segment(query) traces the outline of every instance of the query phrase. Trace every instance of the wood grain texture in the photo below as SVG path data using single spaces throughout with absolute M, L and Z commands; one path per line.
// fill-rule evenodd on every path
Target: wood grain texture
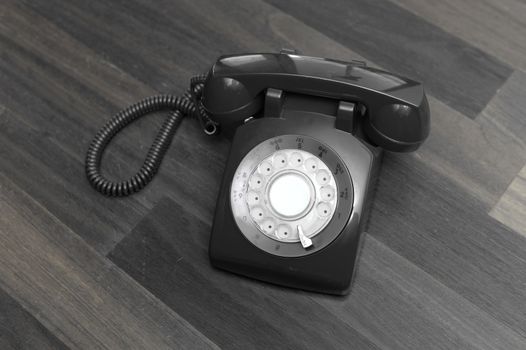
M 526 310 L 522 302 L 526 297 L 526 292 L 523 287 L 526 282 L 526 261 L 525 257 L 526 239 L 502 225 L 488 215 L 484 206 L 448 179 L 436 173 L 433 168 L 417 158 L 398 155 L 386 155 L 371 216 L 369 231 L 371 235 L 483 310 L 504 323 L 522 336 L 526 336 L 524 317 Z
M 174 198 L 191 204 L 197 210 L 211 219 L 217 186 L 208 185 L 214 179 L 220 177 L 228 148 L 227 140 L 206 137 L 195 122 L 184 122 L 163 164 L 165 171 L 153 183 L 166 183 L 144 194 L 116 202 L 102 197 L 90 189 L 83 173 L 83 160 L 88 145 L 97 129 L 124 105 L 156 92 L 108 62 L 52 24 L 21 5 L 6 1 L 0 5 L 16 15 L 0 23 L 0 42 L 6 51 L 0 58 L 0 82 L 9 88 L 0 90 L 0 97 L 8 110 L 4 116 L 6 136 L 3 140 L 8 173 L 21 187 L 26 188 L 41 202 L 100 252 L 105 253 L 131 229 L 159 197 L 166 194 L 166 187 Z M 137 122 L 118 136 L 104 156 L 103 163 L 113 165 L 103 168 L 111 178 L 130 177 L 138 168 L 161 123 L 162 115 L 157 115 Z M 50 185 L 45 178 L 33 179 L 31 173 L 51 172 L 55 180 Z M 203 195 L 209 195 L 207 202 L 192 196 L 191 187 L 203 187 Z M 72 215 L 73 212 L 84 212 L 84 208 L 92 208 L 81 216 Z M 182 87 L 188 85 L 184 78 L 176 81 Z M 104 86 L 100 91 L 94 89 L 98 85 Z M 41 34 L 35 33 L 35 23 Z M 48 39 L 41 41 L 40 34 Z M 177 178 L 167 175 L 177 173 Z M 31 95 L 31 104 L 26 102 Z
M 321 32 L 386 68 L 423 81 L 427 91 L 461 113 L 472 118 L 476 117 L 496 91 L 511 73 L 510 68 L 484 52 L 434 26 L 394 4 L 387 1 L 353 1 L 352 4 L 345 1 L 333 1 L 321 6 L 314 2 L 289 1 L 285 2 L 269 0 L 270 4 L 295 17 Z
M 520 0 L 503 0 L 499 1 L 483 0 L 469 0 L 461 1 L 449 0 L 437 2 L 433 2 L 414 0 L 390 0 L 405 9 L 421 17 L 486 52 L 517 69 L 526 70 L 526 19 L 526 4 Z
M 526 164 L 515 178 L 494 207 L 490 210 L 490 215 L 511 229 L 525 236 L 526 238 Z
M 476 120 L 484 130 L 495 130 L 499 134 L 486 137 L 486 141 L 490 144 L 494 145 L 506 142 L 509 145 L 501 151 L 501 158 L 504 159 L 512 157 L 515 158 L 514 163 L 507 166 L 501 163 L 492 163 L 491 166 L 503 171 L 511 170 L 517 173 L 526 161 L 526 73 L 522 71 L 515 71 L 491 100 Z
M 0 289 L 0 348 L 4 350 L 20 350 L 27 349 L 58 350 L 69 349 L 30 314 L 15 300 L 8 294 L 4 290 Z
M 356 282 L 349 298 L 345 300 L 329 298 L 318 298 L 319 304 L 326 308 L 346 322 L 351 324 L 386 349 L 520 349 L 526 346 L 526 339 L 452 290 L 377 240 L 371 235 L 366 235 Z
M 225 18 L 231 18 L 224 15 L 223 20 L 215 20 L 207 13 L 215 13 L 219 19 L 228 8 L 224 6 L 218 7 L 218 11 L 213 11 L 216 6 L 212 1 L 207 1 L 205 6 L 201 3 L 186 1 L 178 3 L 171 1 L 161 1 L 154 3 L 147 1 L 126 1 L 125 5 L 102 1 L 88 4 L 81 1 L 64 3 L 60 1 L 40 2 L 26 1 L 25 5 L 54 24 L 80 42 L 88 46 L 110 61 L 118 65 L 121 69 L 158 90 L 169 91 L 181 91 L 181 87 L 186 88 L 188 79 L 196 72 L 202 72 L 209 68 L 210 62 L 209 57 L 216 57 L 221 53 L 246 49 L 248 43 L 256 47 L 259 41 L 256 37 L 246 37 L 235 31 L 246 23 L 241 19 L 232 21 L 228 28 L 224 28 Z M 111 22 L 111 33 L 103 29 Z
M 366 240 L 353 290 L 348 297 L 327 297 L 298 292 L 253 281 L 213 269 L 209 264 L 207 253 L 209 226 L 174 202 L 167 199 L 161 201 L 143 221 L 110 253 L 110 259 L 171 307 L 177 310 L 199 330 L 223 348 L 232 349 L 261 348 L 346 348 L 355 347 L 359 349 L 379 348 L 386 349 L 511 349 L 526 346 L 526 340 L 435 279 L 370 236 Z
M 173 311 L 169 309 L 103 257 L 95 252 L 67 228 L 7 180 L 4 175 L 0 175 L 1 182 L 0 195 L 0 280 L 5 291 L 17 296 L 18 302 L 56 335 L 66 345 L 73 348 L 84 348 L 137 349 L 141 348 L 170 349 L 181 347 L 214 348 L 214 344 L 197 331 Z

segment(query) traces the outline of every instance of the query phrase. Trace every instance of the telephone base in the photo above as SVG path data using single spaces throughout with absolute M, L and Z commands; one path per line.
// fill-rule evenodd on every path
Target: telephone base
M 296 118 L 293 113 L 285 118 L 265 118 L 253 120 L 238 128 L 234 138 L 223 181 L 222 189 L 219 195 L 209 249 L 211 263 L 215 267 L 248 277 L 279 285 L 315 292 L 338 295 L 348 294 L 353 277 L 368 213 L 368 201 L 377 175 L 381 157 L 381 149 L 373 147 L 346 132 L 334 128 L 334 118 L 301 111 L 301 120 Z M 338 206 L 329 226 L 312 238 L 313 247 L 303 248 L 300 243 L 281 242 L 270 238 L 256 229 L 251 232 L 245 232 L 248 224 L 240 226 L 239 217 L 237 222 L 232 208 L 231 183 L 237 174 L 238 166 L 249 152 L 261 143 L 276 146 L 279 139 L 285 145 L 288 135 L 297 135 L 302 139 L 331 140 L 325 143 L 330 152 L 336 153 L 349 173 L 353 185 L 344 188 L 340 179 L 338 193 L 342 206 L 349 200 L 351 209 L 344 215 L 347 209 Z M 338 165 L 328 160 L 329 169 L 339 175 Z M 300 147 L 304 150 L 308 150 L 309 144 L 305 141 Z M 339 219 L 343 226 L 335 226 Z

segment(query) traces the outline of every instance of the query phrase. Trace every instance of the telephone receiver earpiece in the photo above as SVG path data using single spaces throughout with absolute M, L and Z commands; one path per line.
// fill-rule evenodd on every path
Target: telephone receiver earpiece
M 347 62 L 283 53 L 278 54 L 256 54 L 225 56 L 219 58 L 208 73 L 203 91 L 202 106 L 222 128 L 234 128 L 240 125 L 248 118 L 257 114 L 263 109 L 267 89 L 277 89 L 290 93 L 358 103 L 366 108 L 359 111 L 363 130 L 370 142 L 387 150 L 402 152 L 412 151 L 418 148 L 428 136 L 430 127 L 429 108 L 422 84 L 407 78 L 375 68 L 368 67 L 362 62 Z

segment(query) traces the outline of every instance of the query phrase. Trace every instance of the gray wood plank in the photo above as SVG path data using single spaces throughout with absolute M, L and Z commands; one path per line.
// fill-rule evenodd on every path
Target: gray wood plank
M 77 236 L 8 180 L 5 176 L 0 175 L 0 279 L 3 289 L 8 293 L 17 297 L 18 302 L 69 347 L 82 348 L 136 349 L 141 348 L 169 349 L 185 347 L 200 348 L 217 348 L 212 343 L 172 310 L 168 308 L 106 259 L 98 254 Z
M 148 94 L 152 91 L 137 83 L 115 67 L 103 62 L 89 50 L 32 13 L 22 12 L 13 2 L 7 1 L 0 4 L 2 10 L 11 15 L 0 21 L 0 41 L 5 52 L 0 61 L 0 80 L 5 89 L 0 90 L 0 99 L 10 110 L 2 115 L 3 128 L 2 135 L 5 169 L 20 186 L 29 190 L 43 204 L 99 250 L 106 251 L 133 227 L 135 218 L 145 211 L 145 206 L 138 203 L 134 205 L 112 202 L 113 211 L 104 207 L 105 200 L 99 196 L 90 196 L 89 187 L 83 173 L 83 158 L 89 141 L 96 129 L 108 116 L 111 106 L 101 95 L 125 103 L 132 102 L 131 91 Z M 93 93 L 96 85 L 101 90 L 100 94 Z M 83 98 L 73 98 L 73 92 L 77 92 Z M 123 151 L 123 163 L 130 159 Z M 35 173 L 42 174 L 36 179 L 32 178 Z M 110 170 L 123 168 L 119 164 Z M 15 144 L 6 145 L 10 138 Z M 84 214 L 75 215 L 75 209 Z M 120 214 L 118 220 L 115 216 L 116 211 Z M 92 208 L 86 213 L 84 208 Z
M 201 218 L 193 215 L 182 206 L 169 199 L 164 199 L 137 226 L 132 233 L 120 242 L 109 255 L 110 259 L 166 304 L 174 309 L 202 333 L 221 347 L 227 349 L 268 349 L 279 348 L 302 349 L 306 348 L 329 349 L 353 348 L 364 349 L 378 348 L 350 326 L 316 304 L 307 294 L 259 283 L 213 269 L 209 263 L 207 250 L 210 225 L 203 222 Z
M 497 1 L 487 0 L 469 0 L 461 1 L 449 0 L 437 2 L 431 2 L 415 0 L 391 0 L 391 1 L 416 14 L 446 31 L 458 37 L 505 62 L 515 68 L 525 70 L 526 66 L 526 18 L 526 4 L 520 0 L 501 0 Z
M 0 59 L 0 81 L 9 88 L 0 90 L 0 98 L 10 111 L 2 116 L 8 128 L 1 130 L 6 134 L 3 140 L 11 177 L 21 186 L 28 189 L 56 215 L 101 252 L 106 252 L 132 228 L 156 199 L 167 194 L 165 187 L 170 188 L 168 195 L 191 204 L 195 211 L 211 217 L 217 188 L 212 180 L 220 177 L 228 148 L 226 140 L 218 138 L 207 138 L 193 121 L 184 122 L 180 129 L 159 175 L 149 191 L 134 197 L 115 202 L 104 198 L 90 189 L 83 173 L 83 162 L 85 151 L 96 130 L 114 113 L 124 105 L 155 92 L 101 58 L 52 24 L 27 9 L 8 1 L 0 6 L 14 14 L 0 24 L 0 41 L 7 51 Z M 105 170 L 111 178 L 125 178 L 137 171 L 163 117 L 159 115 L 141 120 L 118 136 L 104 157 Z M 203 198 L 196 197 L 192 188 L 201 188 Z M 31 174 L 36 172 L 47 174 L 34 181 Z M 56 183 L 47 186 L 47 176 L 55 179 Z M 178 81 L 182 90 L 187 84 L 184 80 Z M 70 198 L 64 196 L 64 186 Z M 83 208 L 91 208 L 87 214 Z M 64 210 L 69 204 L 71 210 Z
M 427 142 L 413 154 L 433 169 L 433 171 L 447 178 L 477 199 L 489 211 L 494 204 L 506 189 L 509 183 L 526 160 L 526 147 L 512 138 L 504 137 L 502 130 L 490 124 L 481 125 L 475 121 L 466 118 L 440 101 L 431 97 L 429 101 L 432 117 L 432 130 Z
M 1 116 L 3 126 L 0 141 L 0 156 L 2 160 L 2 172 L 15 181 L 17 185 L 29 191 L 31 195 L 52 212 L 57 214 L 66 224 L 80 234 L 91 245 L 101 252 L 107 251 L 126 234 L 147 210 L 144 206 L 133 201 L 112 201 L 99 195 L 95 196 L 85 178 L 82 161 L 77 159 L 65 150 L 45 137 L 45 130 L 38 132 L 33 128 L 21 122 L 21 118 L 7 109 Z
M 526 347 L 526 339 L 455 292 L 377 240 L 371 235 L 367 235 L 365 240 L 355 284 L 350 297 L 344 301 L 328 298 L 317 299 L 320 304 L 373 339 L 381 339 L 387 348 L 396 349 L 519 349 Z
M 491 216 L 511 229 L 525 236 L 526 238 L 526 165 L 525 165 L 490 212 Z
M 487 137 L 487 142 L 493 144 L 507 142 L 513 142 L 514 146 L 502 151 L 502 157 L 506 157 L 509 154 L 518 154 L 517 149 L 522 152 L 523 157 L 516 157 L 516 165 L 513 167 L 516 173 L 521 167 L 521 161 L 526 159 L 526 73 L 522 71 L 515 71 L 501 88 L 495 95 L 477 118 L 476 121 L 481 125 L 484 130 L 491 129 L 498 131 L 498 135 Z M 497 167 L 502 170 L 506 170 L 506 167 L 498 163 Z
M 200 73 L 209 68 L 211 62 L 220 52 L 241 51 L 242 45 L 239 40 L 230 41 L 228 46 L 221 49 L 221 45 L 227 41 L 224 32 L 208 26 L 207 16 L 203 8 L 173 2 L 152 3 L 145 1 L 128 1 L 125 6 L 109 2 L 98 2 L 89 4 L 82 1 L 73 1 L 65 4 L 59 1 L 43 2 L 26 1 L 25 5 L 53 23 L 76 39 L 96 51 L 106 59 L 133 76 L 158 90 L 169 91 L 180 91 L 181 77 L 187 77 L 186 82 L 194 73 Z M 106 30 L 111 23 L 111 36 Z
M 366 239 L 358 273 L 351 294 L 347 297 L 333 297 L 301 292 L 269 285 L 212 269 L 208 261 L 207 253 L 209 226 L 172 201 L 168 199 L 161 201 L 152 211 L 109 255 L 110 259 L 168 305 L 174 308 L 204 334 L 222 347 L 237 348 L 371 348 L 372 342 L 382 349 L 508 349 L 526 347 L 526 340 L 423 271 L 370 236 Z
M 31 315 L 13 298 L 0 288 L 0 348 L 4 350 L 40 349 L 45 350 L 60 350 L 68 348 Z
M 16 43 L 25 50 L 41 58 L 39 62 L 46 61 L 53 66 L 60 67 L 64 72 L 90 89 L 95 91 L 109 101 L 105 102 L 111 106 L 120 106 L 129 104 L 136 101 L 138 95 L 148 95 L 153 94 L 154 90 L 139 82 L 134 78 L 127 74 L 114 64 L 97 55 L 94 51 L 87 46 L 82 44 L 50 22 L 35 13 L 17 1 L 7 0 L 0 4 L 3 13 L 9 13 L 9 16 L 3 16 L 0 25 L 0 32 L 2 36 L 11 40 L 15 39 Z M 8 53 L 7 47 L 4 46 L 6 53 Z M 97 118 L 97 114 L 92 117 Z
M 433 168 L 413 156 L 389 155 L 385 157 L 370 221 L 370 234 L 441 282 L 520 334 L 526 337 L 526 325 L 524 321 L 526 292 L 523 287 L 526 282 L 526 238 L 508 229 L 486 214 L 486 208 L 473 197 L 446 178 L 436 173 Z
M 396 5 L 387 1 L 355 1 L 351 4 L 345 1 L 334 1 L 321 6 L 314 2 L 289 1 L 285 2 L 271 0 L 267 2 L 292 15 L 335 40 L 388 69 L 424 81 L 427 91 L 453 108 L 472 118 L 477 116 L 498 89 L 511 73 L 511 69 L 491 56 Z

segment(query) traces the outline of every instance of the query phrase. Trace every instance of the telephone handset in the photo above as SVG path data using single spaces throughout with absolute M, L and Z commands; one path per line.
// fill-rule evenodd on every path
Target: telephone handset
M 391 151 L 411 151 L 416 149 L 425 139 L 429 133 L 429 113 L 427 101 L 422 84 L 388 72 L 366 66 L 362 61 L 347 62 L 288 54 L 253 54 L 249 55 L 226 56 L 219 59 L 210 71 L 205 87 L 202 104 L 219 124 L 235 127 L 241 124 L 245 118 L 262 111 L 266 88 L 278 89 L 287 92 L 350 102 L 367 108 L 364 116 L 368 121 L 363 124 L 367 135 L 373 143 Z M 354 115 L 363 114 L 363 109 L 356 109 Z
M 346 62 L 298 55 L 292 52 L 282 52 L 278 54 L 251 54 L 220 57 L 207 74 L 193 79 L 189 91 L 181 97 L 159 96 L 147 99 L 121 112 L 99 132 L 88 150 L 86 172 L 93 187 L 107 195 L 128 195 L 141 189 L 151 180 L 178 124 L 184 115 L 196 116 L 207 133 L 215 133 L 219 124 L 223 132 L 233 140 L 218 199 L 210 241 L 209 253 L 212 264 L 219 268 L 268 282 L 301 289 L 333 294 L 345 294 L 349 291 L 364 229 L 383 149 L 406 152 L 417 149 L 429 134 L 429 109 L 423 87 L 420 83 L 385 71 L 368 67 L 362 62 Z M 139 173 L 126 182 L 111 183 L 100 174 L 100 155 L 115 133 L 135 119 L 147 113 L 163 109 L 171 110 Z

